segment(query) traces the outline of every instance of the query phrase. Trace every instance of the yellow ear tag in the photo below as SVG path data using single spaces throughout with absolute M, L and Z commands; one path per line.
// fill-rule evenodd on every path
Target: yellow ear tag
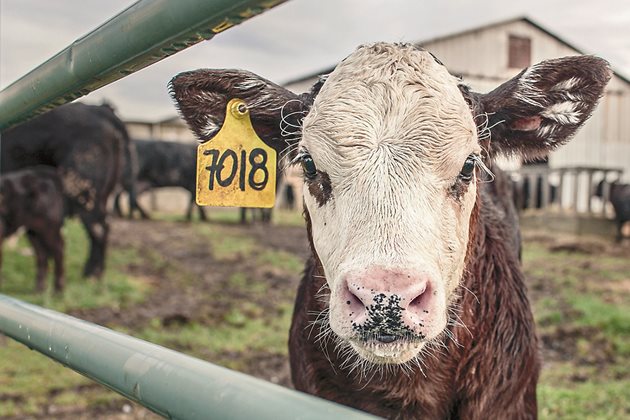
M 197 152 L 197 188 L 196 201 L 198 205 L 248 207 L 273 207 L 275 202 L 276 180 L 276 151 L 264 143 L 257 135 L 251 123 L 249 112 L 244 101 L 233 98 L 227 105 L 225 120 L 221 129 L 211 140 L 199 145 Z

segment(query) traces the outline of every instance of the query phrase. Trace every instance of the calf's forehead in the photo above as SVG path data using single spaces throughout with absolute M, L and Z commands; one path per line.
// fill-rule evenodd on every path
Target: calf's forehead
M 424 160 L 438 156 L 461 163 L 462 158 L 477 148 L 476 129 L 471 112 L 458 87 L 458 79 L 449 74 L 445 67 L 436 61 L 431 54 L 410 45 L 376 44 L 360 48 L 342 62 L 328 77 L 317 96 L 311 109 L 304 121 L 302 144 L 317 158 L 325 160 L 336 159 L 340 154 L 351 162 L 353 157 L 357 158 L 384 148 L 396 152 L 407 153 L 408 157 Z

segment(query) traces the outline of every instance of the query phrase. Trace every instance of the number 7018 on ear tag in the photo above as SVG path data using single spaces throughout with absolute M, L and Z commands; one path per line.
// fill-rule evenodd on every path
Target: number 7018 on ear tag
M 197 188 L 196 201 L 198 205 L 215 206 L 258 207 L 273 207 L 275 202 L 276 182 L 276 151 L 264 143 L 257 135 L 252 125 L 248 109 L 244 101 L 233 98 L 227 105 L 225 120 L 221 129 L 212 139 L 200 145 L 197 151 Z

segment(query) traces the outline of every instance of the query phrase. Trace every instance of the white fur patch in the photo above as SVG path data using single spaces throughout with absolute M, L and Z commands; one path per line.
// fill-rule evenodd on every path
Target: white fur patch
M 377 44 L 360 48 L 337 66 L 323 86 L 303 124 L 303 134 L 299 148 L 309 152 L 318 170 L 329 175 L 333 198 L 321 206 L 305 187 L 303 194 L 312 224 L 313 242 L 324 269 L 331 292 L 330 325 L 341 338 L 351 338 L 352 326 L 340 309 L 347 303 L 336 301 L 346 275 L 375 267 L 415 269 L 428 273 L 445 296 L 444 311 L 461 279 L 468 239 L 469 221 L 476 195 L 476 185 L 472 182 L 462 197 L 454 198 L 451 189 L 468 155 L 480 152 L 475 121 L 458 87 L 458 81 L 427 52 L 409 46 Z
M 264 82 L 263 82 L 259 79 L 254 77 L 250 77 L 250 78 L 243 79 L 243 80 L 239 82 L 236 88 L 242 90 L 248 90 L 261 87 L 264 86 Z
M 582 102 L 584 101 L 584 97 L 581 95 L 577 93 L 573 92 L 567 92 L 564 92 L 564 96 L 569 100 L 575 102 Z
M 202 134 L 207 137 L 212 137 L 219 129 L 219 127 L 209 116 L 206 120 L 206 124 L 205 125 L 201 130 Z
M 570 78 L 562 81 L 558 83 L 551 88 L 552 91 L 566 91 L 570 90 L 576 86 L 580 81 L 581 80 L 576 77 L 572 77 Z
M 553 139 L 554 132 L 557 126 L 554 124 L 542 124 L 538 129 L 538 134 L 541 138 L 552 139 Z
M 565 125 L 572 124 L 576 124 L 580 122 L 580 118 L 581 114 L 577 109 L 577 103 L 569 101 L 564 102 L 556 103 L 546 108 L 541 114 L 544 117 L 555 121 L 561 124 Z
M 538 73 L 538 64 L 533 66 L 529 67 L 519 79 L 518 83 L 519 89 L 515 92 L 515 96 L 519 101 L 538 107 L 542 108 L 545 95 L 541 90 L 536 87 L 536 82 L 540 80 L 540 76 Z

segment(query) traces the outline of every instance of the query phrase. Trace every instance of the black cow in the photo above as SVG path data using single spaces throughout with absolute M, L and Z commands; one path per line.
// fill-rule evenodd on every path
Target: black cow
M 193 206 L 195 206 L 196 180 L 196 152 L 197 146 L 194 144 L 168 141 L 150 140 L 133 140 L 132 143 L 135 147 L 137 153 L 138 165 L 136 184 L 138 195 L 151 189 L 163 187 L 180 187 L 186 189 L 191 194 L 186 216 L 187 220 L 191 220 Z M 149 218 L 148 214 L 137 202 L 135 206 L 130 204 L 130 217 L 135 209 L 139 211 L 142 218 Z M 119 215 L 123 215 L 119 205 L 122 191 L 117 193 L 114 202 L 114 211 Z M 206 221 L 206 216 L 202 207 L 198 207 L 200 218 Z M 129 190 L 128 182 L 124 181 L 122 185 L 125 190 Z
M 103 273 L 109 226 L 106 219 L 106 202 L 114 187 L 119 181 L 125 159 L 133 161 L 128 135 L 124 124 L 115 114 L 110 106 L 92 106 L 80 103 L 74 103 L 61 106 L 22 124 L 2 132 L 1 153 L 1 171 L 5 173 L 37 165 L 48 165 L 58 168 L 66 201 L 66 215 L 78 215 L 85 226 L 91 242 L 89 257 L 84 268 L 84 275 L 100 277 Z M 135 187 L 132 196 L 135 201 Z
M 39 292 L 44 290 L 49 258 L 53 258 L 55 265 L 54 287 L 57 292 L 62 291 L 64 286 L 64 277 L 63 254 L 64 241 L 61 233 L 64 217 L 64 200 L 61 181 L 54 167 L 38 166 L 30 169 L 22 170 L 0 176 L 0 265 L 2 253 L 1 245 L 4 239 L 16 232 L 18 228 L 24 226 L 27 231 L 27 235 L 34 249 L 37 263 L 36 288 Z
M 610 189 L 609 200 L 611 203 L 615 212 L 615 219 L 617 226 L 617 235 L 616 239 L 619 243 L 623 238 L 623 225 L 630 220 L 630 184 L 621 184 L 616 181 L 611 183 L 610 184 Z M 603 197 L 603 193 L 604 181 L 601 181 L 596 188 L 595 195 L 601 198 Z

